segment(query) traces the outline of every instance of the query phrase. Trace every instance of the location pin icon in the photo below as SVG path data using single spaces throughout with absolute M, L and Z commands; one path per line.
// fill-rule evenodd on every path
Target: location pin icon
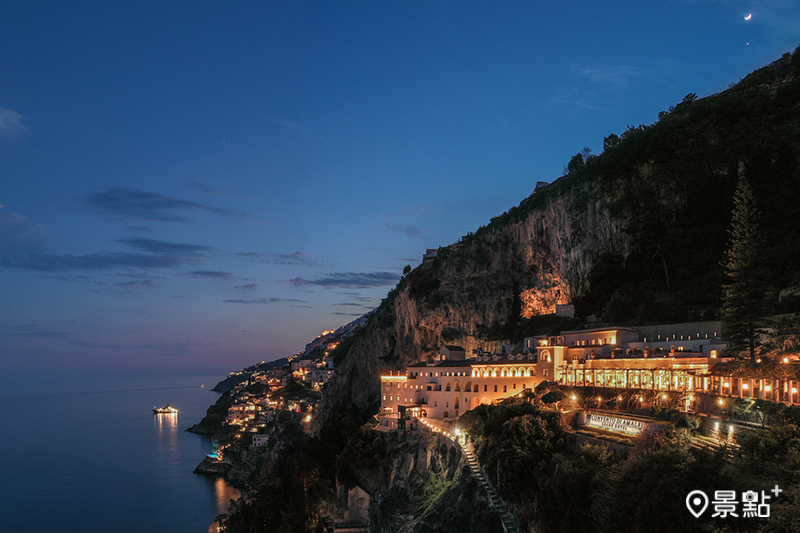
M 709 504 L 708 496 L 702 491 L 698 490 L 694 490 L 688 494 L 686 501 L 687 509 L 697 518 L 699 518 L 707 508 Z

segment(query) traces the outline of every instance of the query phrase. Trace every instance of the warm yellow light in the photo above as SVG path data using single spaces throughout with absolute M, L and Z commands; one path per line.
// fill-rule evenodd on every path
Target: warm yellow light
M 749 385 L 746 383 L 742 384 L 743 391 L 744 390 L 745 390 L 749 389 Z
M 602 401 L 602 397 L 598 396 L 598 401 Z
M 571 398 L 573 401 L 576 400 L 577 400 L 577 396 L 576 395 L 572 395 Z
M 312 418 L 311 414 L 307 414 L 305 418 L 305 422 L 310 422 Z
M 723 399 L 719 398 L 721 399 L 718 399 L 718 403 L 719 405 L 723 405 L 724 403 Z
M 730 383 L 726 381 L 726 382 L 723 383 L 724 387 L 729 387 L 730 385 Z
M 766 392 L 770 392 L 771 390 L 771 386 L 769 385 L 765 385 L 764 389 Z
M 789 362 L 789 358 L 788 357 L 784 357 L 783 360 L 784 363 L 788 363 Z
M 796 394 L 797 393 L 797 389 L 796 387 L 792 387 L 791 392 L 792 394 Z
M 667 394 L 662 394 L 662 398 L 666 400 L 667 398 Z

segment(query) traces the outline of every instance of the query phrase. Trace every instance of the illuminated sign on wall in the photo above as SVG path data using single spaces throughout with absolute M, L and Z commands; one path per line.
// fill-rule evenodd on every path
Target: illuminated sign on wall
M 644 427 L 644 422 L 640 421 L 600 415 L 587 413 L 586 416 L 586 425 L 606 430 L 622 432 L 634 435 L 640 435 Z

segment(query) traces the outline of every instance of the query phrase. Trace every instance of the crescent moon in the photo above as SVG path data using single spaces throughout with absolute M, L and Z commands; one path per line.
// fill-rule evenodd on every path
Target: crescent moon
M 744 20 L 750 20 L 752 17 L 752 13 L 747 14 L 744 18 Z

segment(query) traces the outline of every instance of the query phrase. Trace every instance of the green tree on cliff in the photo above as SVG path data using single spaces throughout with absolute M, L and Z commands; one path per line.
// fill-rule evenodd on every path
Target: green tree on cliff
M 732 211 L 732 222 L 729 230 L 730 238 L 723 265 L 728 281 L 723 285 L 724 293 L 723 314 L 728 340 L 728 350 L 738 356 L 742 351 L 746 351 L 751 361 L 755 363 L 758 330 L 757 325 L 760 318 L 762 299 L 762 272 L 759 266 L 759 217 L 755 195 L 740 170 L 740 177 L 738 186 L 734 196 L 734 207 Z

